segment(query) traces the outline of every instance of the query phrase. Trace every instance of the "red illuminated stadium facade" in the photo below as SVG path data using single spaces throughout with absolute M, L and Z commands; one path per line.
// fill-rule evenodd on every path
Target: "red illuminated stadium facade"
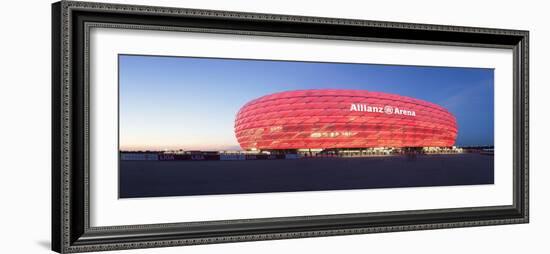
M 321 90 L 300 90 L 275 93 L 258 98 L 244 105 L 237 114 L 235 122 L 235 134 L 242 149 L 257 151 L 282 151 L 311 149 L 324 150 L 333 150 L 385 148 L 401 148 L 453 147 L 457 136 L 457 126 L 455 117 L 447 110 L 435 104 L 417 99 L 393 94 L 358 90 L 319 89 Z

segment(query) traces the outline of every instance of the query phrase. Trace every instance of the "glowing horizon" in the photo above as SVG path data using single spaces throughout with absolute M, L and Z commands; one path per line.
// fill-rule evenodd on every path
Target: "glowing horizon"
M 207 146 L 201 146 L 185 147 L 185 145 L 146 145 L 145 146 L 141 145 L 129 145 L 127 146 L 121 146 L 119 150 L 122 151 L 166 151 L 164 150 L 175 151 L 179 150 L 186 151 L 238 151 L 243 150 L 238 146 L 231 145 L 221 146 L 215 146 L 211 147 Z

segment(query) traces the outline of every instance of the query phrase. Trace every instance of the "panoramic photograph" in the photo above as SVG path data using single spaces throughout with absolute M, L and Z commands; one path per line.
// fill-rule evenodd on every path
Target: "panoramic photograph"
M 243 59 L 140 55 L 122 55 L 118 56 L 119 78 L 119 198 L 134 198 L 226 194 L 349 190 L 383 188 L 425 187 L 494 184 L 494 70 L 485 68 L 445 67 Z

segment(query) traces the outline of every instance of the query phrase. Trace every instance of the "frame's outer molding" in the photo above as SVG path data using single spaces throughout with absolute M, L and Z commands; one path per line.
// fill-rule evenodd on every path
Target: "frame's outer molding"
M 529 222 L 529 186 L 528 182 L 529 120 L 528 76 L 529 66 L 528 31 L 404 23 L 311 17 L 234 12 L 83 2 L 62 1 L 52 4 L 52 250 L 63 253 L 173 246 L 228 242 L 264 240 L 431 229 L 522 223 Z M 241 34 L 390 42 L 437 45 L 455 45 L 477 47 L 514 49 L 514 206 L 482 207 L 332 215 L 163 224 L 99 227 L 90 227 L 88 223 L 89 214 L 87 144 L 88 133 L 87 66 L 88 43 L 84 37 L 91 26 L 153 30 L 221 32 Z

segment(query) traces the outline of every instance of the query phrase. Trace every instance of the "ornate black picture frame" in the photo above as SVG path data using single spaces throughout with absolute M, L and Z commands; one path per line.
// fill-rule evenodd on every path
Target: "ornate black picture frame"
M 528 176 L 529 154 L 529 107 L 528 74 L 529 70 L 528 31 L 357 20 L 217 11 L 81 2 L 63 1 L 52 5 L 52 250 L 62 253 L 80 252 L 248 241 L 401 231 L 523 223 L 529 222 L 529 180 Z M 91 27 L 111 27 L 131 29 L 174 31 L 199 31 L 219 33 L 383 42 L 432 45 L 442 45 L 513 49 L 513 167 L 514 177 L 513 205 L 387 212 L 252 219 L 102 227 L 91 227 L 89 222 L 90 214 L 89 169 L 89 134 L 88 65 L 89 43 L 87 35 Z

